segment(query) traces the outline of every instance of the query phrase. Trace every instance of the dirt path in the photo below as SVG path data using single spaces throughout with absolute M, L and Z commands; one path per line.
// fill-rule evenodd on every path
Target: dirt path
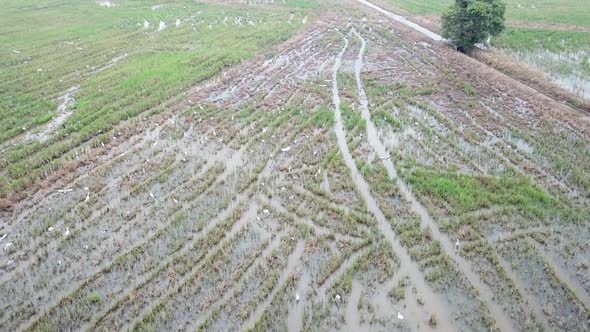
M 441 36 L 415 23 L 410 21 L 403 16 L 395 14 L 380 7 L 368 1 L 364 0 L 356 0 L 359 2 L 381 13 L 390 18 L 411 28 L 419 32 L 436 41 L 440 41 L 445 40 Z
M 343 48 L 336 58 L 334 64 L 332 74 L 332 89 L 333 105 L 335 112 L 335 129 L 339 148 L 346 165 L 349 169 L 353 181 L 361 196 L 367 205 L 367 209 L 376 217 L 379 229 L 392 246 L 393 250 L 401 261 L 401 267 L 406 269 L 412 281 L 415 285 L 418 291 L 425 298 L 430 299 L 425 304 L 429 311 L 441 318 L 439 328 L 444 331 L 456 330 L 451 326 L 451 319 L 446 306 L 439 295 L 435 294 L 432 290 L 426 283 L 422 274 L 415 263 L 411 259 L 407 251 L 400 243 L 376 201 L 371 194 L 367 183 L 356 168 L 356 164 L 348 148 L 340 107 L 341 102 L 339 93 L 337 77 L 342 63 L 342 59 L 348 47 L 349 42 L 346 36 L 342 35 L 344 42 Z
M 490 288 L 486 285 L 472 269 L 470 264 L 463 258 L 457 254 L 451 241 L 446 235 L 442 234 L 437 224 L 429 214 L 425 207 L 421 204 L 413 194 L 410 189 L 397 175 L 396 169 L 391 160 L 385 146 L 378 137 L 377 130 L 371 119 L 366 94 L 363 87 L 361 76 L 361 72 L 363 64 L 363 57 L 366 46 L 366 40 L 353 28 L 353 32 L 361 42 L 361 47 L 355 65 L 355 71 L 357 90 L 361 107 L 361 114 L 366 123 L 367 134 L 367 138 L 371 146 L 376 152 L 387 170 L 390 180 L 395 180 L 405 200 L 411 203 L 412 208 L 420 217 L 422 224 L 430 229 L 434 238 L 440 242 L 442 248 L 449 257 L 454 260 L 458 268 L 478 292 L 496 320 L 499 328 L 503 331 L 512 331 L 514 328 L 509 317 L 494 300 L 494 295 Z

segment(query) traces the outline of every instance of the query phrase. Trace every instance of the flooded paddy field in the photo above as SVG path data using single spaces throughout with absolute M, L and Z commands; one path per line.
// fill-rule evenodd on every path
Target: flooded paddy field
M 590 329 L 590 256 L 588 223 L 590 215 L 590 119 L 588 114 L 553 100 L 432 38 L 361 1 L 318 2 L 302 1 L 209 1 L 187 11 L 212 18 L 200 22 L 149 17 L 140 17 L 133 28 L 163 34 L 186 29 L 168 38 L 170 44 L 195 30 L 218 39 L 240 31 L 251 40 L 267 40 L 237 57 L 214 52 L 209 58 L 224 64 L 207 78 L 187 76 L 155 106 L 135 104 L 142 94 L 130 96 L 114 110 L 140 109 L 106 127 L 102 135 L 83 140 L 69 125 L 84 107 L 86 81 L 72 78 L 66 94 L 55 91 L 52 107 L 73 111 L 63 123 L 37 125 L 29 135 L 21 132 L 2 142 L 3 208 L 0 212 L 0 326 L 7 331 L 119 330 L 388 331 L 584 331 Z M 128 56 L 108 61 L 100 72 L 87 75 L 114 75 L 137 54 L 126 50 Z M 43 175 L 15 174 L 17 162 L 36 170 L 36 157 L 52 151 L 50 162 L 38 161 Z M 175 5 L 146 3 L 143 14 L 159 15 Z M 127 1 L 91 3 L 101 10 L 121 10 Z M 281 26 L 285 34 L 275 38 L 264 33 Z M 112 120 L 112 112 L 96 110 L 95 117 Z M 181 44 L 190 49 L 195 41 L 184 40 Z M 156 50 L 157 42 L 144 41 Z

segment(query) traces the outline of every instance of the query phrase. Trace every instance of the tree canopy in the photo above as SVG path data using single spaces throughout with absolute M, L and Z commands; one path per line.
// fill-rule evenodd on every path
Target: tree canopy
M 442 22 L 443 36 L 454 44 L 460 50 L 466 52 L 474 48 L 476 44 L 484 42 L 487 38 L 497 35 L 503 31 L 504 27 L 504 16 L 506 7 L 505 3 L 500 0 L 458 0 L 442 15 Z

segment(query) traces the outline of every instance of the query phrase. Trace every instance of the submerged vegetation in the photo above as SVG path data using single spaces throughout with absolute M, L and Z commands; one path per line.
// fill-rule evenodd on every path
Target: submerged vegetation
M 588 330 L 590 302 L 588 251 L 590 208 L 590 130 L 586 115 L 429 38 L 357 0 L 219 1 L 51 1 L 44 3 L 9 0 L 0 16 L 10 24 L 0 27 L 1 74 L 0 111 L 2 133 L 0 144 L 0 326 L 5 330 L 78 330 L 297 331 L 352 330 L 419 331 L 429 327 L 446 331 Z M 408 1 L 406 5 L 435 3 Z

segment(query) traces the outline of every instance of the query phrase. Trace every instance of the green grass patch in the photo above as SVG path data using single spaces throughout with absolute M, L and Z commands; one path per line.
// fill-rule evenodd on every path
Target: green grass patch
M 541 217 L 557 213 L 558 203 L 540 188 L 536 186 L 526 177 L 506 177 L 474 176 L 462 174 L 455 172 L 442 172 L 421 168 L 417 168 L 406 177 L 413 189 L 421 195 L 431 197 L 435 202 L 448 204 L 450 214 L 460 214 L 471 211 L 493 207 L 512 206 L 516 207 L 519 211 L 528 216 Z
M 570 51 L 575 51 L 579 49 L 590 49 L 590 32 L 561 31 L 542 29 L 508 28 L 499 36 L 494 38 L 493 43 L 496 47 L 507 48 L 517 51 L 525 51 L 541 49 L 545 49 L 553 52 Z
M 382 127 L 386 125 L 390 125 L 393 128 L 401 129 L 403 126 L 402 122 L 394 117 L 392 113 L 382 110 L 377 110 L 372 117 L 374 122 L 377 127 Z
M 358 127 L 359 129 L 364 130 L 366 127 L 366 123 L 364 119 L 362 119 L 360 112 L 354 112 L 349 104 L 344 101 L 341 105 L 341 113 L 345 128 L 349 131 L 354 129 Z
M 56 116 L 57 99 L 69 88 L 79 85 L 81 90 L 75 94 L 74 113 L 44 142 L 27 142 L 9 147 L 0 158 L 0 197 L 28 186 L 56 170 L 75 154 L 74 150 L 86 143 L 108 142 L 111 130 L 123 122 L 166 109 L 165 105 L 195 84 L 219 74 L 224 67 L 235 65 L 260 53 L 285 40 L 301 27 L 303 18 L 314 13 L 306 9 L 318 5 L 316 1 L 300 0 L 266 6 L 222 5 L 209 4 L 186 0 L 167 1 L 160 9 L 152 10 L 153 1 L 142 0 L 118 2 L 118 6 L 109 8 L 101 7 L 94 1 L 80 1 L 69 3 L 62 0 L 51 0 L 41 3 L 31 0 L 7 0 L 0 12 L 0 45 L 0 78 L 0 144 L 26 131 L 48 122 Z M 319 123 L 331 121 L 325 114 L 323 118 L 314 119 Z M 243 17 L 242 25 L 234 23 L 234 17 Z M 166 28 L 158 32 L 160 22 L 166 22 Z M 253 24 L 245 23 L 248 16 Z M 227 24 L 221 23 L 228 16 Z M 144 27 L 144 20 L 150 23 Z
M 331 126 L 334 124 L 334 113 L 331 109 L 321 108 L 310 114 L 309 120 L 313 125 L 318 127 Z
M 507 5 L 506 12 L 506 18 L 510 20 L 562 24 L 585 26 L 590 26 L 590 6 L 583 1 L 575 0 L 504 0 Z M 414 14 L 426 15 L 431 14 L 440 14 L 454 2 L 454 0 L 387 0 L 393 5 Z

